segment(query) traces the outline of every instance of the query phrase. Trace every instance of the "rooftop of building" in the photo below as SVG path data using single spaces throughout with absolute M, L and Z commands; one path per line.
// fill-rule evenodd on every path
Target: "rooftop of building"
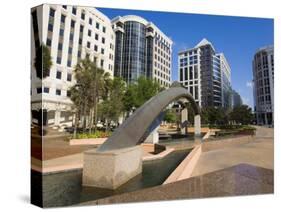
M 118 22 L 119 21 L 124 22 L 129 21 L 133 21 L 138 22 L 144 24 L 142 25 L 150 26 L 155 29 L 156 29 L 157 32 L 161 34 L 161 36 L 171 44 L 173 43 L 172 39 L 169 37 L 164 33 L 152 22 L 148 21 L 145 19 L 139 16 L 133 15 L 128 15 L 124 16 L 118 16 L 112 19 L 112 23 Z
M 198 44 L 191 48 L 184 50 L 181 51 L 177 54 L 181 54 L 186 52 L 191 51 L 198 48 L 206 45 L 210 45 L 213 49 L 215 52 L 215 49 L 211 42 L 209 41 L 205 38 L 203 38 Z
M 255 54 L 262 51 L 273 51 L 274 49 L 274 47 L 271 43 L 271 45 L 264 46 L 259 48 L 256 50 Z

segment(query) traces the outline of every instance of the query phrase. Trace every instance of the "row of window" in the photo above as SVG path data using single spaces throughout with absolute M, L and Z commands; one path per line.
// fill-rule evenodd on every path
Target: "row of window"
M 165 74 L 165 73 L 155 70 L 154 73 L 156 76 L 163 78 L 169 81 L 170 81 L 170 76 Z
M 82 10 L 81 15 L 81 19 L 84 20 L 86 19 L 86 15 L 84 10 Z M 77 9 L 76 7 L 72 7 L 72 13 L 73 15 L 77 15 Z M 100 25 L 102 25 L 98 22 L 96 22 L 96 26 L 95 24 L 96 29 L 100 29 L 101 28 Z M 88 22 L 91 25 L 93 25 L 93 18 L 89 17 Z M 102 26 L 102 32 L 105 33 L 106 33 L 106 27 L 104 26 Z M 65 5 L 62 6 L 66 11 L 67 7 L 66 5 Z M 54 16 L 54 11 L 53 13 L 53 18 Z
M 58 51 L 59 51 L 57 56 L 56 61 L 57 64 L 61 64 L 62 58 L 61 59 L 62 53 L 63 45 L 60 41 L 58 44 Z M 68 55 L 67 66 L 70 67 L 71 67 L 71 63 L 72 56 L 71 58 L 72 51 L 72 47 L 69 47 L 68 51 Z M 80 26 L 79 45 L 79 49 L 81 49 L 82 39 L 82 34 L 80 33 L 83 33 L 84 27 L 83 25 Z M 61 24 L 60 32 L 59 34 L 61 38 L 60 40 L 63 40 L 64 32 L 64 25 Z M 49 23 L 49 25 L 48 30 L 52 32 L 53 30 L 53 23 Z M 70 35 L 69 40 L 70 38 L 70 44 L 74 43 L 73 42 L 73 32 L 71 32 Z M 52 42 L 50 38 L 47 38 L 46 44 L 51 47 L 51 44 Z M 75 25 L 75 21 L 72 20 L 71 23 L 71 27 L 72 31 L 74 31 L 73 29 Z M 54 16 L 55 10 L 54 11 L 51 7 L 50 12 L 50 16 Z M 91 44 L 88 40 L 87 44 L 87 48 L 91 48 Z M 94 49 L 97 53 L 98 51 L 98 46 L 96 45 L 94 45 Z M 79 50 L 78 53 L 78 58 L 81 58 L 81 50 Z M 101 48 L 101 54 L 105 54 L 105 52 L 104 48 Z M 97 34 L 95 34 L 95 39 L 98 40 L 99 40 L 99 35 Z M 103 36 L 101 40 L 103 44 L 105 43 L 105 39 Z M 89 37 L 90 36 L 91 36 L 92 31 L 90 29 L 88 32 Z M 61 20 L 65 20 L 65 16 L 63 14 Z M 113 44 L 110 44 L 110 48 L 113 49 Z M 111 57 L 112 59 L 114 58 L 112 57 Z
M 184 56 L 193 55 L 193 54 L 197 54 L 197 49 L 193 50 L 191 50 L 183 53 Z
M 155 45 L 154 49 L 155 53 L 157 53 L 162 56 L 166 59 L 170 61 L 171 57 L 170 59 L 170 52 L 160 50 L 160 48 L 157 48 Z
M 154 62 L 154 67 L 160 69 L 162 71 L 167 72 L 165 73 L 169 72 L 167 73 L 171 72 L 169 71 L 170 66 L 168 66 L 169 68 L 165 68 L 165 66 L 160 63 L 157 63 L 157 61 Z
M 155 41 L 156 45 L 158 43 L 165 45 L 163 46 L 168 46 L 166 47 L 170 49 L 171 45 L 159 34 L 156 32 L 155 33 Z
M 95 40 L 97 40 L 98 42 L 99 38 L 99 34 L 97 33 L 95 33 Z M 89 29 L 88 32 L 88 36 L 91 37 L 92 35 L 92 30 Z M 105 43 L 105 37 L 102 37 L 101 41 L 104 45 Z
M 45 93 L 50 93 L 50 88 L 48 87 L 43 87 L 43 90 L 42 87 L 37 87 L 36 90 L 37 94 L 41 94 L 42 92 Z M 58 96 L 62 96 L 62 90 L 60 89 L 56 89 L 55 94 Z M 67 90 L 66 95 L 68 97 L 70 97 L 70 91 Z
M 154 80 L 160 84 L 162 86 L 169 86 L 169 83 L 164 81 L 165 80 L 163 80 L 159 78 L 155 77 Z
M 156 54 L 155 53 L 154 59 L 161 63 L 162 63 L 167 66 L 170 67 L 170 65 L 169 61 L 167 61 L 163 58 Z

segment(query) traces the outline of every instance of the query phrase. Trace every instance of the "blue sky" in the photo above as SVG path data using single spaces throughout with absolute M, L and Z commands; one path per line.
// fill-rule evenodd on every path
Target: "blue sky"
M 110 18 L 126 15 L 138 15 L 155 24 L 163 32 L 174 41 L 173 47 L 172 76 L 173 81 L 178 79 L 178 74 L 177 53 L 181 50 L 193 47 L 204 38 L 210 41 L 218 52 L 223 52 L 227 59 L 231 67 L 231 76 L 232 86 L 241 96 L 244 103 L 253 106 L 253 95 L 251 83 L 252 77 L 252 59 L 255 52 L 260 47 L 273 44 L 273 19 L 240 17 L 204 15 L 181 13 L 163 12 L 145 11 L 131 10 L 113 9 L 97 8 Z

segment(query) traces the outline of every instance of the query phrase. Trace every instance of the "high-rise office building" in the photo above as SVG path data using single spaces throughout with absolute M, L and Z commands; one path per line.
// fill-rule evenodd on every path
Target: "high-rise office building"
M 234 90 L 232 90 L 232 108 L 237 107 L 242 105 L 243 103 L 242 99 L 239 93 Z
M 257 124 L 264 125 L 274 125 L 274 50 L 273 46 L 267 46 L 262 48 L 261 48 L 255 53 L 253 61 L 253 71 L 254 93 L 254 109 L 256 117 Z
M 116 34 L 116 43 L 114 76 L 122 77 L 128 84 L 136 81 L 141 76 L 156 80 L 162 87 L 169 87 L 171 83 L 172 40 L 169 38 L 159 29 L 152 23 L 138 16 L 130 15 L 121 17 L 119 16 L 112 20 L 113 28 Z
M 179 52 L 178 56 L 179 72 L 179 79 L 180 83 L 188 89 L 195 99 L 199 106 L 203 107 L 207 107 L 211 106 L 216 107 L 231 107 L 231 70 L 229 65 L 225 57 L 222 53 L 216 53 L 215 49 L 211 43 L 206 39 L 201 40 L 194 48 L 188 49 L 184 51 Z
M 223 53 L 220 53 L 216 56 L 220 59 L 220 63 L 221 81 L 221 100 L 222 98 L 221 106 L 224 108 L 230 108 L 232 107 L 231 100 L 232 102 L 232 97 L 231 78 L 231 70 L 229 65 Z
M 75 82 L 75 78 L 73 74 L 74 67 L 79 59 L 83 58 L 87 55 L 96 63 L 98 67 L 102 68 L 113 76 L 114 64 L 114 57 L 115 35 L 111 25 L 111 20 L 94 8 L 59 5 L 44 4 L 31 9 L 31 35 L 32 39 L 31 42 L 32 55 L 31 74 L 32 86 L 31 90 L 32 112 L 32 122 L 35 123 L 41 122 L 45 125 L 59 125 L 63 124 L 68 125 L 72 123 L 73 112 L 72 103 L 70 99 L 68 90 Z M 48 76 L 41 80 L 38 78 L 33 62 L 35 58 L 36 51 L 43 42 L 50 50 L 52 61 L 52 65 Z

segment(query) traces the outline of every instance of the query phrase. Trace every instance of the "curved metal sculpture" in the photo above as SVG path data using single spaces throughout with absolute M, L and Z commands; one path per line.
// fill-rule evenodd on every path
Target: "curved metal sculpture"
M 147 136 L 147 132 L 151 125 L 154 121 L 167 106 L 172 102 L 178 99 L 183 98 L 187 99 L 190 103 L 196 115 L 200 114 L 200 110 L 194 99 L 190 93 L 183 87 L 178 85 L 180 84 L 174 83 L 171 88 L 163 91 L 158 94 L 150 99 L 139 108 L 121 125 L 114 132 L 96 151 L 102 152 L 111 150 L 115 150 L 123 148 L 132 147 L 144 141 Z

